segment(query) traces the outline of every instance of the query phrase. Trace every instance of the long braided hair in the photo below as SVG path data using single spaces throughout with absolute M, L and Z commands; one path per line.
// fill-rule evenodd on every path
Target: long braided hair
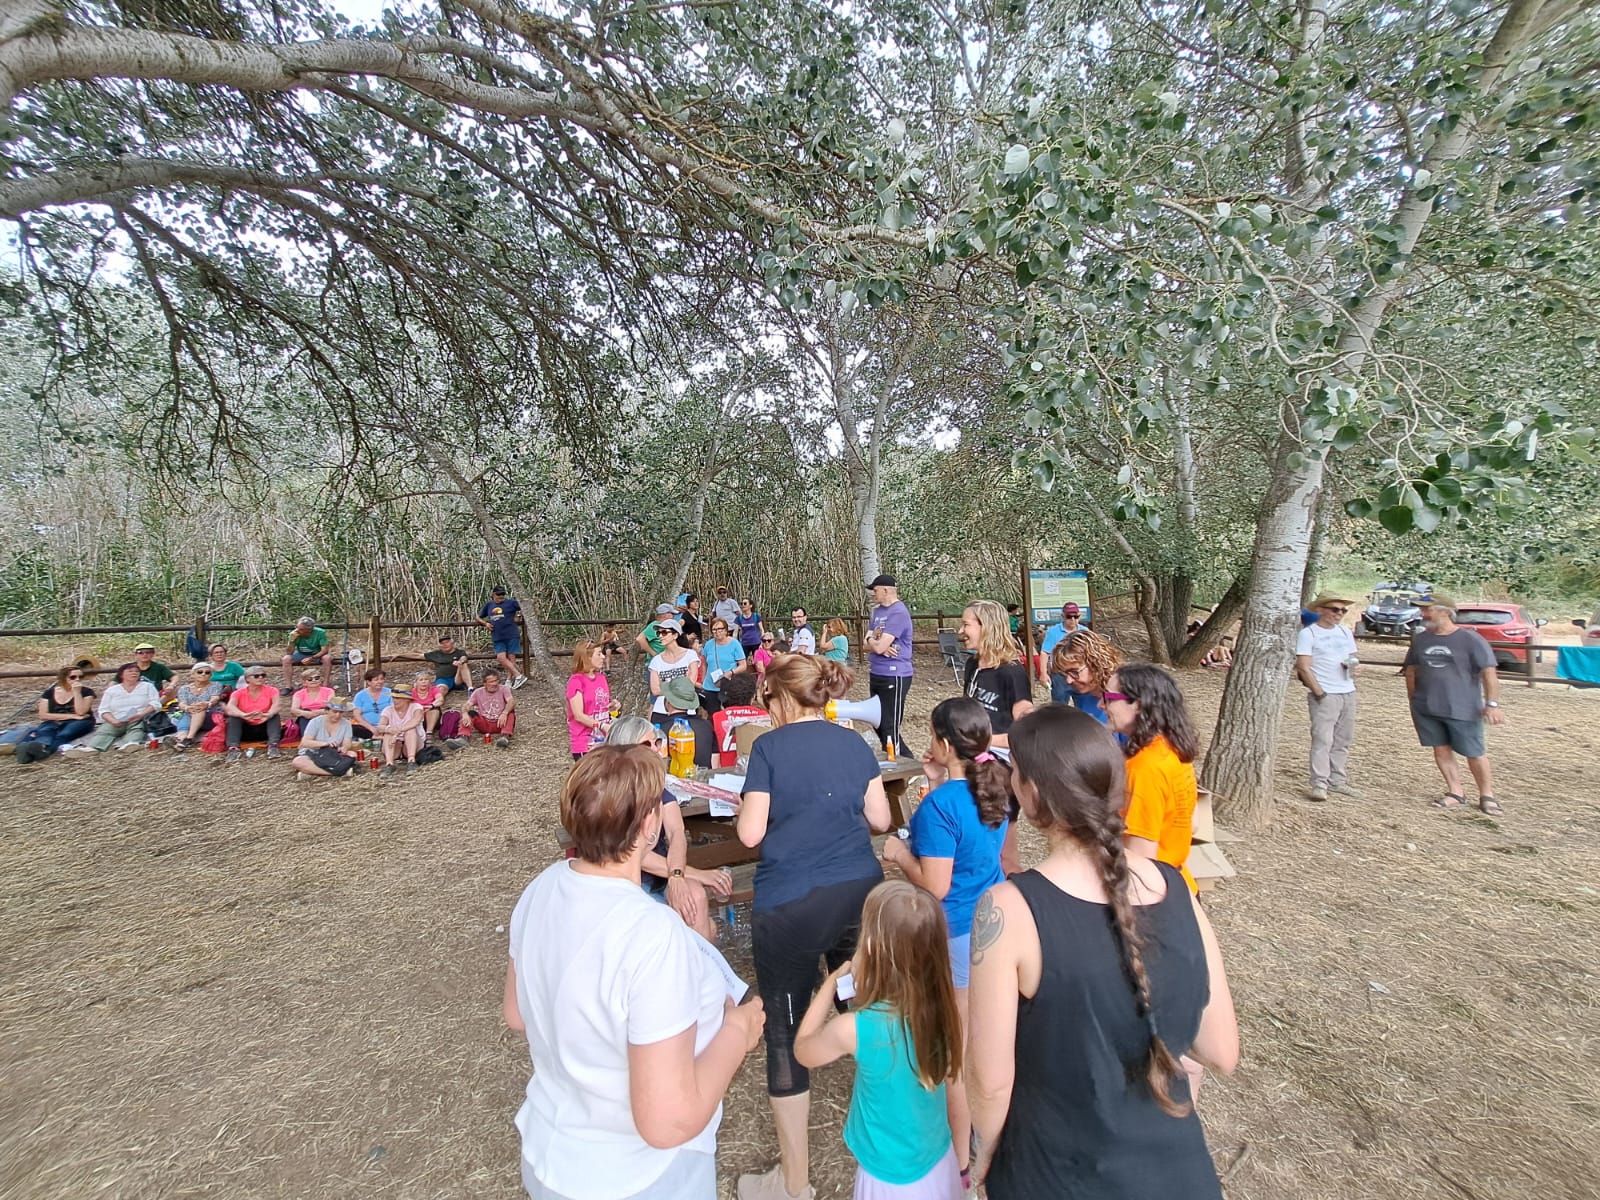
M 1036 788 L 1039 804 L 1029 819 L 1043 831 L 1064 834 L 1095 858 L 1134 1001 L 1150 1036 L 1144 1074 L 1161 1111 L 1176 1117 L 1187 1116 L 1191 1106 L 1172 1099 L 1170 1081 L 1183 1073 L 1179 1063 L 1159 1035 L 1143 954 L 1143 941 L 1129 893 L 1132 877 L 1123 843 L 1124 824 L 1120 814 L 1125 797 L 1124 757 L 1114 738 L 1091 717 L 1065 704 L 1046 704 L 1014 723 L 1008 736 L 1016 775 Z

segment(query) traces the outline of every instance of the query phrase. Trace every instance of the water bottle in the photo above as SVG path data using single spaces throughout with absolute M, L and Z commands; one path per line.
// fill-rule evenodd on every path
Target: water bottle
M 678 717 L 672 723 L 668 736 L 669 758 L 669 772 L 676 777 L 685 778 L 692 776 L 694 769 L 695 745 L 695 736 L 686 719 Z

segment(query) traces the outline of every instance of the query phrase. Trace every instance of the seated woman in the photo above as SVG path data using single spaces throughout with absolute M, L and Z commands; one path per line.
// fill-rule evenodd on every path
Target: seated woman
M 423 710 L 423 728 L 430 735 L 436 733 L 442 714 L 444 702 L 448 694 L 448 688 L 437 683 L 432 670 L 422 670 L 415 673 L 411 690 L 413 701 Z
M 217 643 L 210 646 L 208 660 L 212 667 L 212 681 L 221 685 L 225 694 L 239 685 L 244 673 L 244 665 L 228 658 L 226 645 Z
M 352 748 L 353 729 L 349 717 L 351 704 L 348 698 L 335 695 L 326 701 L 318 714 L 309 721 L 301 737 L 299 752 L 290 765 L 298 772 L 297 781 L 307 781 L 315 777 L 343 777 L 349 773 L 359 758 L 359 752 Z
M 397 756 L 405 761 L 407 776 L 415 774 L 419 768 L 416 757 L 425 737 L 423 725 L 424 710 L 413 701 L 412 688 L 397 685 L 391 691 L 390 705 L 381 714 L 377 729 L 378 737 L 382 745 L 384 764 L 379 776 L 386 778 L 394 774 Z
M 1051 702 L 1071 704 L 1104 725 L 1107 720 L 1101 701 L 1112 673 L 1121 662 L 1121 656 L 1115 645 L 1103 636 L 1088 629 L 1080 629 L 1066 636 L 1053 652 L 1051 659 Z
M 108 686 L 97 709 L 100 724 L 71 748 L 76 752 L 91 753 L 113 748 L 120 750 L 137 750 L 144 742 L 146 720 L 161 707 L 160 697 L 154 685 L 142 679 L 138 663 L 129 662 L 119 667 L 115 674 L 115 682 Z
M 737 1186 L 740 1200 L 772 1200 L 809 1195 L 809 1074 L 792 1052 L 795 1031 L 823 977 L 818 962 L 825 957 L 831 970 L 849 958 L 855 948 L 865 896 L 884 877 L 870 838 L 890 826 L 890 810 L 876 756 L 859 735 L 826 719 L 826 702 L 847 696 L 853 677 L 845 666 L 823 657 L 794 654 L 776 660 L 766 673 L 765 690 L 775 727 L 754 742 L 735 830 L 744 845 L 762 849 L 754 883 L 752 938 L 757 987 L 767 1006 L 767 1088 L 778 1132 L 780 1163 L 769 1174 L 741 1176 Z
M 1048 855 L 1038 866 L 990 889 L 980 900 L 973 918 L 969 1037 L 965 1079 L 974 1129 L 973 1176 L 994 1200 L 1061 1195 L 1063 1180 L 1082 1180 L 1081 1195 L 1221 1200 L 1221 1189 L 1178 1055 L 1230 1074 L 1239 1059 L 1238 1027 L 1220 953 L 1208 921 L 1175 868 L 1125 854 L 1118 811 L 1124 788 L 1123 753 L 1106 730 L 1082 713 L 1054 704 L 1023 717 L 1011 730 L 1012 777 L 1023 816 L 1046 836 Z
M 267 669 L 258 665 L 247 669 L 243 678 L 244 686 L 234 691 L 226 701 L 226 763 L 237 763 L 242 757 L 241 742 L 266 743 L 268 759 L 278 759 L 282 728 L 280 713 L 282 699 L 278 689 L 267 685 Z
M 733 1077 L 760 1036 L 764 1013 L 759 999 L 734 1007 L 716 968 L 698 948 L 685 925 L 641 890 L 641 865 L 661 827 L 662 760 L 648 748 L 607 744 L 584 755 L 567 778 L 560 801 L 561 822 L 572 838 L 575 856 L 547 867 L 522 893 L 510 920 L 510 957 L 503 994 L 503 1017 L 510 1028 L 526 1033 L 533 1070 L 515 1123 L 522 1137 L 523 1186 L 534 1200 L 591 1196 L 601 1179 L 608 1195 L 640 1200 L 714 1200 L 717 1194 L 715 1155 L 720 1104 Z
M 390 690 L 385 684 L 386 674 L 382 667 L 371 667 L 363 675 L 366 686 L 352 698 L 353 707 L 351 721 L 357 738 L 375 740 L 378 735 L 378 724 L 384 710 L 390 706 L 391 698 Z
M 177 710 L 173 717 L 177 732 L 171 743 L 173 750 L 181 753 L 200 740 L 221 716 L 223 685 L 215 681 L 213 664 L 208 661 L 196 662 L 190 669 L 189 678 L 177 688 Z
M 725 900 L 732 892 L 732 878 L 729 872 L 701 870 L 687 865 L 687 835 L 678 801 L 672 792 L 663 788 L 661 795 L 661 832 L 653 848 L 642 860 L 643 886 L 652 897 L 667 904 L 683 918 L 684 923 L 709 941 L 716 941 L 716 931 L 710 916 L 707 898 L 708 891 Z M 613 721 L 605 745 L 646 745 L 665 757 L 667 748 L 664 736 L 649 721 L 637 716 L 625 716 Z
M 301 676 L 301 687 L 293 693 L 290 703 L 290 716 L 296 720 L 302 733 L 312 719 L 320 714 L 329 699 L 335 694 L 333 688 L 324 685 L 321 669 L 313 667 L 304 669 Z
M 1127 794 L 1123 812 L 1125 823 L 1124 842 L 1129 855 L 1156 859 L 1179 869 L 1191 891 L 1198 890 L 1185 865 L 1192 845 L 1192 825 L 1198 794 L 1194 762 L 1199 750 L 1198 738 L 1176 678 L 1168 671 L 1152 664 L 1124 664 L 1112 675 L 1105 699 L 1110 728 L 1125 738 Z
M 43 760 L 56 753 L 59 748 L 90 732 L 94 726 L 93 702 L 96 692 L 84 684 L 84 670 L 70 665 L 61 668 L 54 683 L 45 689 L 36 705 L 36 723 L 16 746 L 15 759 L 20 764 Z
M 1202 667 L 1227 669 L 1231 667 L 1233 658 L 1233 638 L 1225 635 L 1219 642 L 1208 650 L 1201 663 Z

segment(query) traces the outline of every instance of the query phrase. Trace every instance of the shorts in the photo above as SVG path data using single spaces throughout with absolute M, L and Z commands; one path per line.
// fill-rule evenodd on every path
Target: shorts
M 717 1194 L 715 1158 L 712 1154 L 695 1150 L 679 1149 L 674 1154 L 665 1172 L 645 1188 L 632 1194 L 625 1200 L 714 1200 Z M 569 1200 L 567 1196 L 542 1186 L 525 1156 L 520 1162 L 523 1187 L 530 1200 Z
M 306 663 L 319 663 L 321 658 L 329 654 L 328 649 L 324 648 L 320 650 L 309 652 L 293 651 L 290 656 L 292 664 L 299 665 Z
M 1486 751 L 1482 719 L 1462 720 L 1434 716 L 1413 710 L 1411 714 L 1421 745 L 1425 747 L 1449 746 L 1455 752 L 1467 758 L 1483 757 Z
M 970 972 L 970 947 L 971 937 L 970 933 L 948 939 L 948 945 L 954 985 L 958 989 L 964 989 L 969 986 Z
M 513 633 L 503 638 L 497 635 L 493 638 L 493 649 L 496 654 L 520 655 L 522 648 L 520 633 Z
M 952 1145 L 930 1172 L 921 1179 L 909 1184 L 899 1185 L 886 1183 L 871 1175 L 865 1168 L 858 1165 L 851 1200 L 960 1200 L 964 1191 L 961 1184 L 959 1165 Z
M 447 693 L 454 690 L 467 690 L 466 685 L 462 684 L 456 680 L 454 676 L 448 677 L 440 677 L 435 679 L 435 684 L 436 688 L 442 688 Z

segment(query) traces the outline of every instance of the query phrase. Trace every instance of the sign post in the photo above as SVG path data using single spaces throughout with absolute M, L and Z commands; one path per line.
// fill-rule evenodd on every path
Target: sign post
M 1033 629 L 1059 621 L 1061 608 L 1068 603 L 1076 603 L 1080 610 L 1080 619 L 1084 626 L 1090 625 L 1092 614 L 1090 599 L 1089 573 L 1086 568 L 1048 569 L 1033 569 L 1025 567 L 1023 573 L 1025 621 L 1028 627 L 1028 646 L 1030 680 L 1036 671 L 1033 645 Z M 1044 664 L 1044 675 L 1048 678 L 1048 664 Z

